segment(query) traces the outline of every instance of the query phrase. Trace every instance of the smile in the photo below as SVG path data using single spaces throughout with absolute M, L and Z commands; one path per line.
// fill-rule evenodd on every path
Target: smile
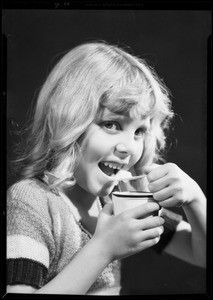
M 102 172 L 106 174 L 108 176 L 113 176 L 117 174 L 118 172 L 123 166 L 122 164 L 111 162 L 100 162 L 98 165 Z

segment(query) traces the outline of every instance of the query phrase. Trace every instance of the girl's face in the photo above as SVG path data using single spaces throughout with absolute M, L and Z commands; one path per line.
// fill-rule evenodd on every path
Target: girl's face
M 115 185 L 115 181 L 112 181 L 112 177 L 121 169 L 128 170 L 139 160 L 143 152 L 144 136 L 150 126 L 150 120 L 147 118 L 143 120 L 141 118 L 135 119 L 130 118 L 128 115 L 115 114 L 105 108 L 98 120 L 94 121 L 90 126 L 82 144 L 82 149 L 80 163 L 75 173 L 76 183 L 85 191 L 94 196 L 105 196 L 111 193 Z

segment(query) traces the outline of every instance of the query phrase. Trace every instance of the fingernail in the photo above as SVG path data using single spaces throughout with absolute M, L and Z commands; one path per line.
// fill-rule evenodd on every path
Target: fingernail
M 160 235 L 164 232 L 164 228 L 162 227 L 158 228 L 160 229 Z

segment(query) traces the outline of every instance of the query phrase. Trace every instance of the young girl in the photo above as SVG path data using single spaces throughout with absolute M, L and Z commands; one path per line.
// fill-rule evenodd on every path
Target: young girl
M 165 147 L 165 137 L 172 114 L 168 91 L 152 69 L 144 61 L 115 46 L 102 42 L 95 42 L 81 45 L 68 52 L 58 63 L 48 77 L 39 94 L 31 130 L 19 162 L 22 167 L 22 178 L 8 189 L 7 234 L 8 293 L 93 294 L 119 294 L 120 286 L 120 260 L 157 244 L 167 252 L 191 263 L 205 267 L 206 198 L 198 185 L 187 175 L 174 164 L 169 163 L 158 165 L 162 151 Z M 147 174 L 146 180 L 131 181 L 131 188 L 151 191 L 156 202 L 145 204 L 114 216 L 111 198 L 112 190 L 122 189 L 124 184 L 115 180 L 122 170 L 129 170 L 134 174 Z M 147 217 L 152 211 L 182 205 L 189 222 L 187 223 L 165 209 L 165 213 L 160 216 Z M 159 239 L 165 228 L 171 233 L 169 238 Z M 130 189 L 130 183 L 126 183 L 126 189 Z

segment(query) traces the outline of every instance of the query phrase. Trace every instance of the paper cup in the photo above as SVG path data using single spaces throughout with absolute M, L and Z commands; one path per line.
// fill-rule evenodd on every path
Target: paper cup
M 127 191 L 123 192 L 113 192 L 112 195 L 113 209 L 114 215 L 116 215 L 125 211 L 133 208 L 146 203 L 148 202 L 152 202 L 154 201 L 153 196 L 153 194 L 149 192 L 135 191 L 137 192 L 130 191 Z M 158 211 L 154 211 L 151 215 L 158 215 Z

